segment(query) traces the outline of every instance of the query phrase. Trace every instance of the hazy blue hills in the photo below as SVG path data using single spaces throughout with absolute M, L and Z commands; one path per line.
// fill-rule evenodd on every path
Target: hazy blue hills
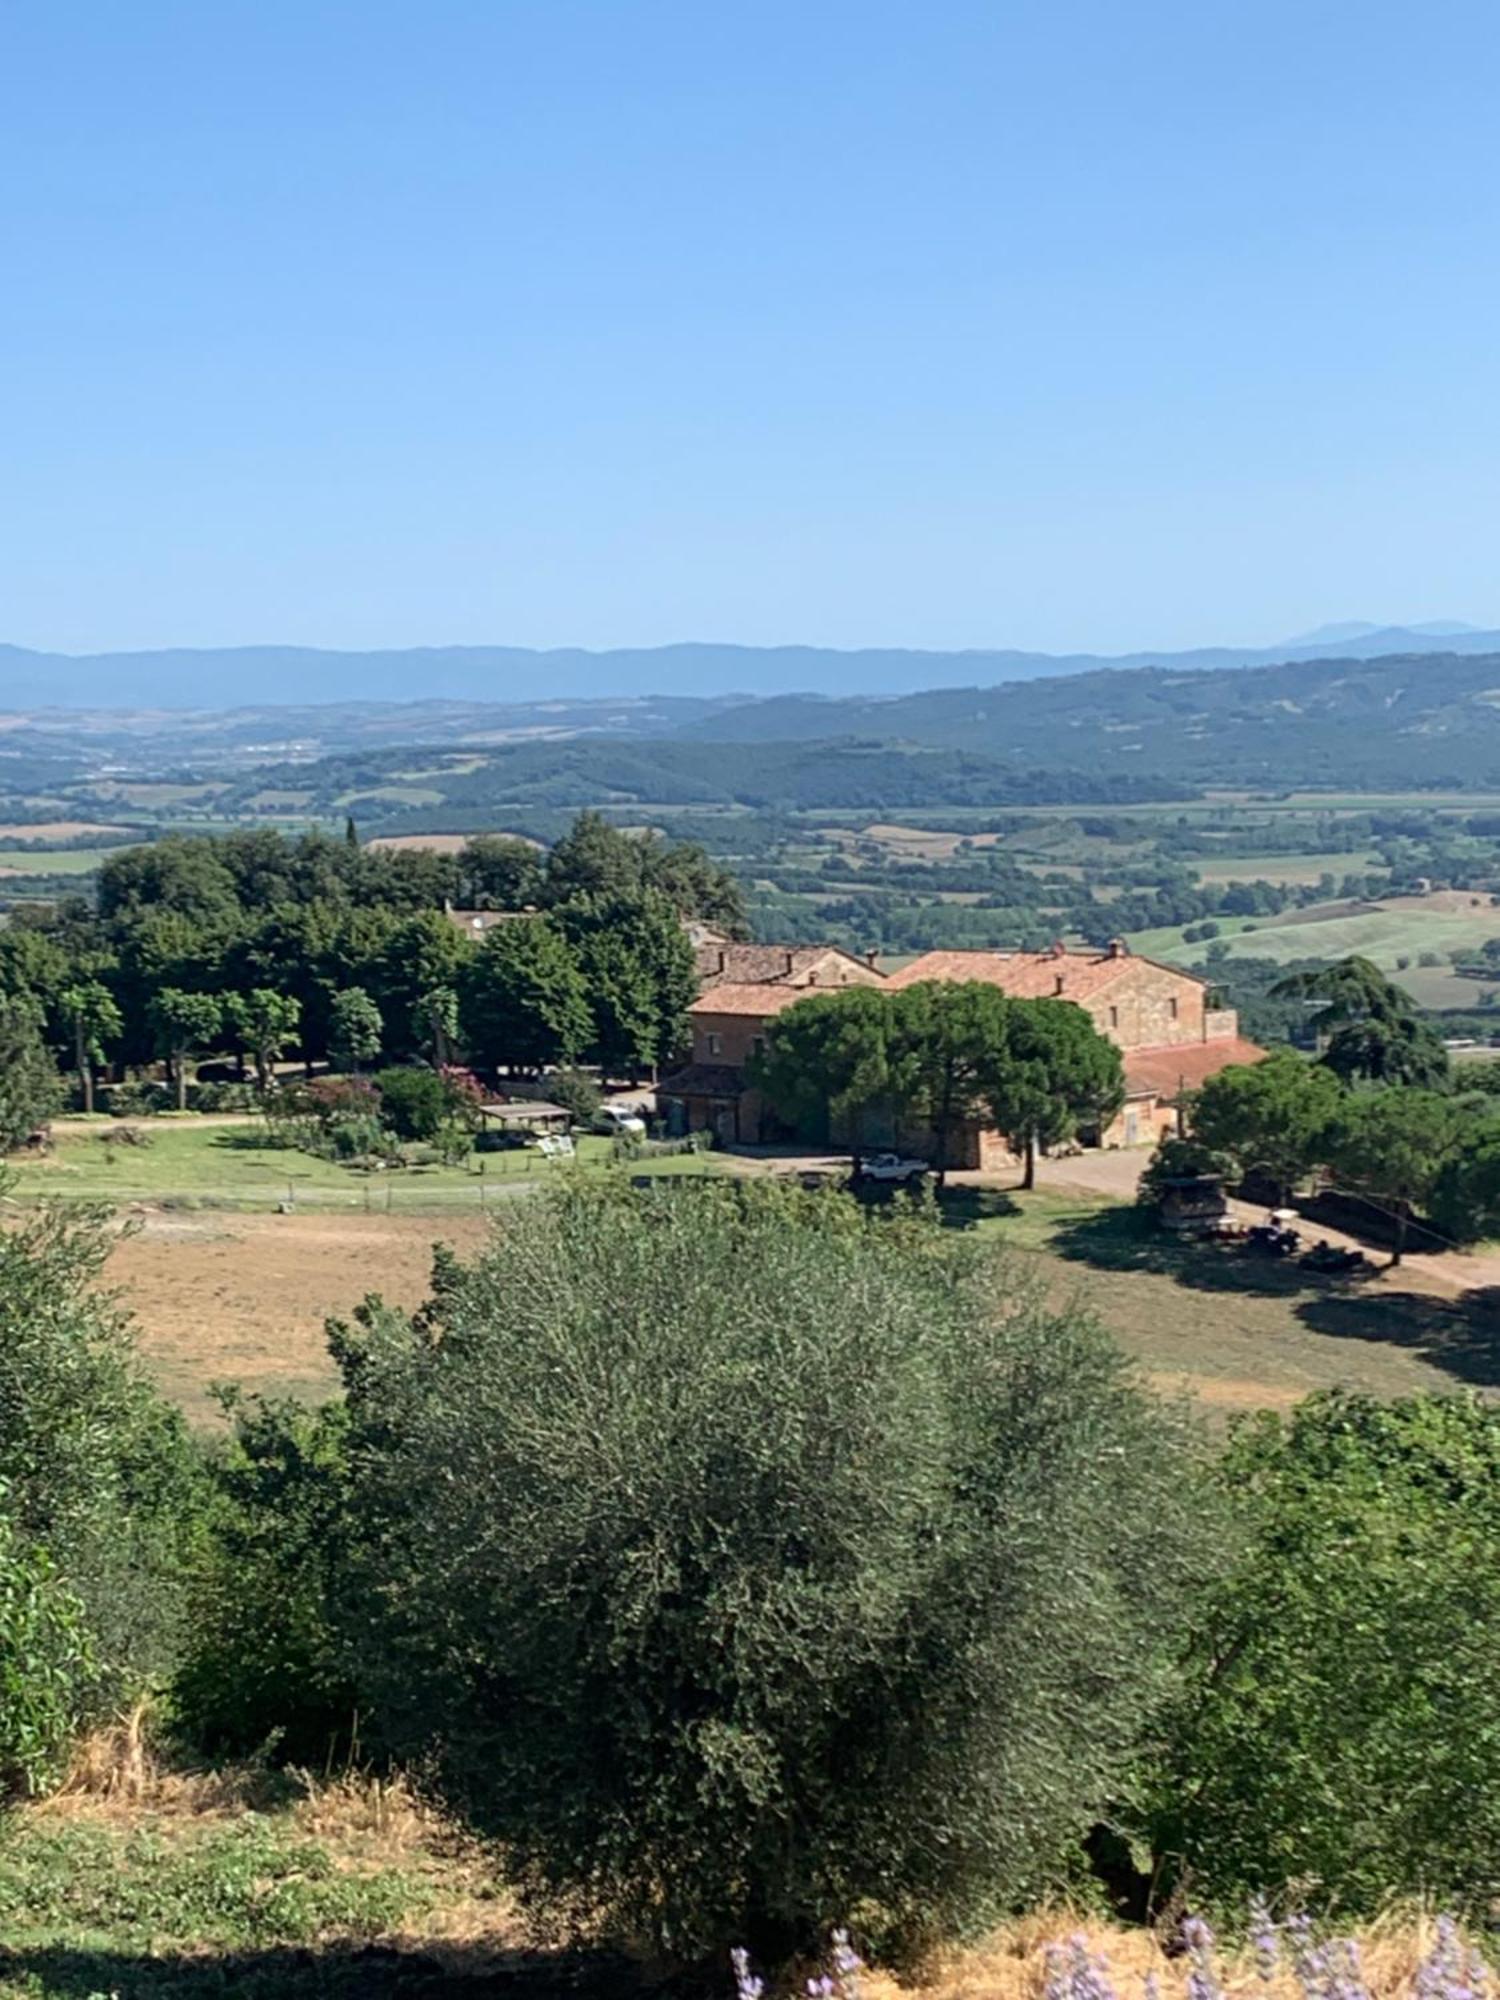
M 1381 627 L 1353 621 L 1262 648 L 1209 647 L 1183 652 L 1056 655 L 1016 650 L 829 649 L 807 646 L 755 647 L 697 642 L 645 649 L 539 651 L 500 645 L 347 652 L 295 646 L 155 650 L 73 656 L 0 645 L 0 708 L 225 710 L 244 707 L 449 701 L 506 705 L 667 697 L 708 700 L 802 694 L 830 697 L 889 696 L 948 686 L 979 686 L 1152 666 L 1183 670 L 1225 670 L 1312 659 L 1368 658 L 1428 651 L 1439 641 L 1446 653 L 1500 652 L 1500 634 L 1442 621 L 1418 627 Z
M 1019 685 L 937 689 L 890 700 L 834 701 L 787 697 L 722 710 L 685 725 L 681 733 L 709 744 L 806 742 L 853 738 L 999 757 L 1017 764 L 1094 772 L 1160 774 L 1191 785 L 1251 785 L 1258 788 L 1451 785 L 1500 789 L 1500 653 L 1423 653 L 1365 660 L 1317 659 L 1223 673 L 1219 671 L 1111 670 Z

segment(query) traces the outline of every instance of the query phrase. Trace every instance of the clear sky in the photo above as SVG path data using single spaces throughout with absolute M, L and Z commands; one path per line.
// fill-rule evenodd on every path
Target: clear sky
M 0 640 L 72 650 L 279 640 L 357 646 L 469 642 L 610 646 L 684 639 L 1067 649 L 1266 642 L 1331 618 L 1500 620 L 1500 9 L 1488 0 L 593 0 L 4 0 L 0 36 Z

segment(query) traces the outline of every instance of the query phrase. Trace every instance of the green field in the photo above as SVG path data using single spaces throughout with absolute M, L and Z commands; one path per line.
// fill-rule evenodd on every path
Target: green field
M 59 1199 L 110 1204 L 169 1203 L 183 1208 L 217 1206 L 271 1210 L 285 1202 L 297 1207 L 416 1211 L 478 1207 L 491 1197 L 571 1171 L 604 1172 L 615 1166 L 611 1139 L 581 1137 L 575 1164 L 548 1160 L 533 1149 L 475 1154 L 462 1166 L 431 1165 L 369 1171 L 326 1161 L 299 1150 L 271 1145 L 260 1119 L 215 1123 L 168 1115 L 122 1123 L 107 1119 L 69 1121 L 56 1127 L 53 1152 L 42 1158 L 16 1157 L 7 1166 L 13 1200 Z M 717 1171 L 720 1164 L 710 1154 L 657 1157 L 629 1164 L 629 1170 L 669 1175 Z M 123 1131 L 139 1135 L 136 1144 L 117 1136 Z
M 1340 879 L 1348 873 L 1362 874 L 1378 863 L 1378 858 L 1370 853 L 1336 853 L 1240 855 L 1208 858 L 1194 863 L 1200 883 L 1212 884 L 1261 880 L 1275 884 L 1297 885 L 1316 884 L 1325 873 Z
M 1455 908 L 1436 906 L 1417 898 L 1394 899 L 1362 914 L 1318 917 L 1315 905 L 1297 919 L 1218 919 L 1221 938 L 1232 940 L 1236 955 L 1264 957 L 1281 963 L 1300 958 L 1332 959 L 1360 954 L 1393 973 L 1402 957 L 1409 959 L 1414 976 L 1422 952 L 1440 953 L 1446 967 L 1450 952 L 1478 952 L 1489 939 L 1500 935 L 1500 911 L 1485 898 L 1475 906 L 1470 900 Z M 1136 933 L 1130 943 L 1142 953 L 1189 965 L 1202 965 L 1209 949 L 1205 941 L 1184 942 L 1181 927 Z
M 108 847 L 37 849 L 0 849 L 0 881 L 20 876 L 85 875 L 94 872 L 108 855 L 124 851 L 121 844 Z

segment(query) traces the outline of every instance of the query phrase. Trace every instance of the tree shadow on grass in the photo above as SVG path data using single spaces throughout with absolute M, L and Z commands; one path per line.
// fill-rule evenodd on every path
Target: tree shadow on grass
M 211 1146 L 235 1151 L 278 1152 L 295 1151 L 276 1136 L 260 1128 L 225 1128 L 214 1133 L 210 1141 Z
M 1355 1297 L 1333 1294 L 1309 1298 L 1297 1308 L 1298 1318 L 1312 1331 L 1335 1339 L 1372 1342 L 1415 1350 L 1432 1365 L 1473 1388 L 1500 1388 L 1500 1288 L 1479 1288 L 1450 1299 L 1383 1289 Z
M 960 1229 L 972 1228 L 987 1220 L 1017 1217 L 1025 1211 L 1009 1191 L 967 1185 L 949 1187 L 938 1192 L 936 1196 L 939 1216 L 942 1226 Z
M 1241 1242 L 1180 1238 L 1162 1229 L 1149 1209 L 1115 1204 L 1062 1225 L 1054 1233 L 1049 1247 L 1058 1255 L 1109 1272 L 1146 1271 L 1166 1276 L 1185 1286 L 1206 1291 L 1227 1291 L 1288 1298 L 1331 1282 L 1357 1287 L 1360 1279 L 1316 1280 L 1291 1259 L 1278 1259 L 1254 1253 Z
M 1113 1207 L 1063 1226 L 1050 1245 L 1056 1254 L 1107 1273 L 1151 1272 L 1195 1290 L 1285 1299 L 1293 1316 L 1312 1332 L 1343 1341 L 1359 1341 L 1417 1352 L 1433 1366 L 1470 1387 L 1500 1387 L 1500 1288 L 1474 1289 L 1453 1299 L 1397 1289 L 1392 1278 L 1374 1285 L 1375 1269 L 1342 1277 L 1310 1273 L 1295 1262 L 1254 1255 L 1241 1244 L 1176 1238 L 1161 1230 L 1151 1213 L 1139 1208 Z
M 47 1946 L 26 1950 L 0 1950 L 0 1979 L 46 2000 L 91 2000 L 91 1996 L 116 1994 L 136 2000 L 334 2000 L 439 2000 L 444 1996 L 467 1996 L 467 2000 L 626 2000 L 645 1991 L 637 1970 L 616 1956 L 591 1952 L 504 1951 L 489 1947 L 443 1947 L 442 1952 L 345 1943 L 316 1949 L 286 1946 L 228 1953 L 149 1956 L 130 1952 Z

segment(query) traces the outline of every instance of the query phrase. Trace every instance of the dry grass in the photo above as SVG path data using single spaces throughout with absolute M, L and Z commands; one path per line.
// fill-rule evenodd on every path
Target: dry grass
M 1123 2000 L 1141 1992 L 1148 1975 L 1153 1975 L 1164 2000 L 1186 2000 L 1189 1966 L 1182 1956 L 1170 1956 L 1155 1933 L 1083 1920 L 1066 1910 L 1043 1911 L 1012 1923 L 981 1947 L 953 1954 L 918 1989 L 904 1988 L 880 1975 L 867 1982 L 868 2000 L 895 2000 L 902 1992 L 928 2000 L 1042 2000 L 1046 1982 L 1048 1946 L 1077 1937 L 1106 1962 Z M 1373 2000 L 1406 2000 L 1414 1993 L 1417 1969 L 1434 1942 L 1435 1920 L 1426 1912 L 1402 1909 L 1356 1929 L 1366 1986 Z M 1247 1949 L 1226 1951 L 1219 1964 L 1228 2000 L 1304 2000 L 1291 1972 L 1264 1981 Z
M 397 1875 L 412 1887 L 411 1912 L 390 1944 L 415 1953 L 460 1951 L 471 1974 L 539 1943 L 517 1911 L 491 1856 L 427 1807 L 406 1782 L 352 1770 L 328 1775 L 273 1773 L 253 1764 L 219 1771 L 184 1769 L 161 1756 L 153 1743 L 148 1710 L 140 1708 L 81 1743 L 65 1785 L 47 1801 L 25 1808 L 22 1818 L 39 1827 L 89 1826 L 127 1839 L 145 1828 L 163 1852 L 185 1850 L 249 1818 L 272 1816 L 290 1842 L 311 1841 L 329 1853 L 340 1876 L 354 1881 Z M 1108 1924 L 1063 1906 L 1014 1920 L 979 1945 L 940 1956 L 921 1980 L 908 1986 L 875 1972 L 862 1985 L 866 2000 L 1044 2000 L 1050 1947 L 1078 1939 L 1107 1966 L 1120 2000 L 1135 2000 L 1152 1974 L 1163 2000 L 1188 2000 L 1188 1964 L 1154 1932 Z M 1434 1943 L 1434 1919 L 1425 1911 L 1403 1908 L 1356 1929 L 1366 1987 L 1373 2000 L 1413 2000 L 1418 1965 Z M 1227 2000 L 1305 2000 L 1291 1974 L 1264 1981 L 1247 1949 L 1225 1950 L 1219 1964 Z

